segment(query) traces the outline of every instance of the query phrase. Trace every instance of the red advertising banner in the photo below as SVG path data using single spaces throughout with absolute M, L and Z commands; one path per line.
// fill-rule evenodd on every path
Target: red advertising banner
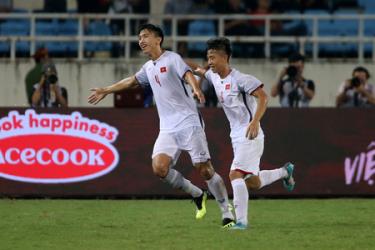
M 173 190 L 153 175 L 151 167 L 151 155 L 154 142 L 158 134 L 158 117 L 155 109 L 124 109 L 102 108 L 53 109 L 30 110 L 1 108 L 0 113 L 0 195 L 7 197 L 130 197 L 178 196 L 187 197 L 181 191 Z M 265 150 L 262 158 L 261 169 L 271 169 L 282 166 L 288 160 L 296 165 L 295 178 L 297 183 L 294 191 L 288 194 L 279 182 L 251 194 L 257 196 L 375 196 L 374 176 L 375 172 L 375 109 L 269 109 L 264 118 L 262 125 L 265 135 Z M 213 164 L 216 170 L 225 180 L 230 194 L 228 175 L 233 155 L 229 135 L 229 125 L 221 109 L 201 109 L 206 125 L 206 132 Z M 191 165 L 188 154 L 182 154 L 176 168 L 185 176 L 198 186 L 205 187 L 205 184 Z

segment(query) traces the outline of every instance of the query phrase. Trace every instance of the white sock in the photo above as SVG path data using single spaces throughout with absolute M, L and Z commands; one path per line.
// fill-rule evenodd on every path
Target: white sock
M 248 221 L 248 203 L 249 195 L 247 187 L 245 182 L 244 179 L 240 178 L 232 181 L 231 182 L 232 187 L 233 191 L 233 200 L 235 211 L 236 216 L 236 220 L 237 224 L 239 222 L 245 225 L 247 225 Z
M 210 192 L 213 194 L 221 210 L 222 214 L 222 218 L 228 218 L 233 219 L 233 215 L 229 210 L 229 206 L 228 208 L 229 203 L 228 198 L 228 194 L 224 183 L 221 177 L 216 173 L 212 176 L 212 178 L 206 181 L 207 184 Z
M 202 190 L 183 177 L 181 173 L 174 169 L 170 168 L 166 177 L 161 179 L 165 182 L 169 184 L 174 188 L 180 189 L 191 195 L 195 198 L 201 196 L 203 192 Z
M 276 181 L 286 177 L 288 176 L 288 174 L 285 168 L 281 167 L 283 168 L 280 168 L 272 170 L 263 170 L 259 172 L 259 176 L 261 183 L 260 189 L 261 188 L 270 184 Z

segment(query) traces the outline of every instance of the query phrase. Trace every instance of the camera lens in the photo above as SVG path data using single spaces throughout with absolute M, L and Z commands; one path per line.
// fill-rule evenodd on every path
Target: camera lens
M 57 76 L 55 75 L 49 75 L 47 79 L 50 84 L 55 84 L 58 80 Z
M 287 75 L 291 78 L 295 78 L 297 75 L 298 71 L 297 67 L 293 66 L 289 66 L 287 69 Z
M 351 79 L 351 87 L 355 87 L 355 88 L 361 85 L 361 80 L 357 77 L 355 77 Z

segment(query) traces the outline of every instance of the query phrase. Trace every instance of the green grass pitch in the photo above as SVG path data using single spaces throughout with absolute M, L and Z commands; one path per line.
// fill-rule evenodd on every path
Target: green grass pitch
M 43 250 L 55 249 L 90 250 L 101 249 L 105 250 L 122 249 L 262 249 L 375 249 L 375 199 L 327 199 L 317 200 L 313 199 L 273 200 L 250 200 L 249 207 L 251 228 L 244 231 L 232 231 L 221 229 L 219 209 L 213 200 L 208 201 L 208 212 L 205 218 L 198 221 L 194 219 L 194 205 L 187 200 L 15 200 L 1 199 L 0 204 L 0 250 L 33 249 Z

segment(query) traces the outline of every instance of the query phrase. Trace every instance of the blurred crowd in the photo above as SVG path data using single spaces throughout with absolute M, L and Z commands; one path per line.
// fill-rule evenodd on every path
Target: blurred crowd
M 328 12 L 333 12 L 340 7 L 354 8 L 359 7 L 357 0 L 238 0 L 167 0 L 163 10 L 164 14 L 231 14 L 256 15 L 286 13 L 291 12 L 304 13 L 308 10 L 324 10 Z M 28 74 L 25 80 L 29 105 L 36 107 L 67 106 L 68 102 L 66 89 L 60 86 L 56 67 L 50 61 L 47 49 L 41 48 L 34 54 L 35 66 Z M 292 53 L 288 51 L 289 62 L 281 72 L 272 87 L 270 95 L 279 99 L 280 107 L 309 107 L 310 103 L 314 98 L 317 87 L 313 79 L 307 79 L 304 75 L 304 68 L 305 58 L 301 55 Z M 336 102 L 336 107 L 375 107 L 375 87 L 370 82 L 371 76 L 365 67 L 356 67 L 348 78 L 341 83 L 337 93 Z M 134 13 L 145 14 L 150 13 L 150 0 L 77 0 L 77 13 Z M 226 20 L 224 24 L 224 36 L 233 36 L 245 34 L 250 35 L 264 35 L 265 29 L 265 24 L 264 20 L 251 19 L 253 20 Z M 209 20 L 180 20 L 177 25 L 178 35 L 217 35 L 217 22 Z M 287 28 L 282 21 L 271 21 L 271 35 L 303 35 L 306 31 L 303 26 L 291 26 Z M 205 43 L 193 43 L 179 42 L 177 51 L 184 57 L 203 57 Z M 233 57 L 247 53 L 256 58 L 256 53 L 263 53 L 262 44 L 233 43 Z M 44 0 L 44 8 L 38 12 L 61 13 L 67 12 L 67 0 Z M 205 93 L 207 102 L 204 106 L 215 107 L 220 105 L 212 88 L 202 79 L 201 86 Z M 113 34 L 124 34 L 124 21 L 115 21 L 109 23 Z M 0 0 L 0 12 L 10 12 L 13 8 L 13 0 Z M 143 92 L 148 102 L 143 103 L 145 107 L 152 106 L 152 91 L 148 89 Z M 163 27 L 166 35 L 171 34 L 171 22 L 165 21 Z M 123 51 L 121 47 L 115 47 L 114 51 Z M 139 25 L 134 23 L 130 26 L 135 29 Z
M 29 105 L 35 108 L 40 107 L 68 107 L 68 90 L 60 84 L 57 70 L 48 54 L 48 50 L 44 48 L 39 48 L 33 56 L 35 63 L 34 67 L 27 73 L 25 80 L 26 93 Z M 314 81 L 305 77 L 304 74 L 305 60 L 303 56 L 297 53 L 290 56 L 288 64 L 282 69 L 274 85 L 272 86 L 270 96 L 279 99 L 280 107 L 289 108 L 308 108 L 315 95 L 315 85 Z M 336 98 L 336 107 L 346 107 L 375 108 L 375 85 L 370 83 L 371 74 L 365 67 L 359 66 L 354 68 L 350 76 L 340 84 Z M 138 88 L 123 95 L 119 94 L 115 98 L 118 107 L 144 107 L 146 108 L 154 106 L 153 97 L 151 88 Z M 206 99 L 206 103 L 202 105 L 197 103 L 197 105 L 208 107 L 221 107 L 213 87 L 204 79 L 198 79 Z M 202 64 L 208 68 L 206 60 Z

